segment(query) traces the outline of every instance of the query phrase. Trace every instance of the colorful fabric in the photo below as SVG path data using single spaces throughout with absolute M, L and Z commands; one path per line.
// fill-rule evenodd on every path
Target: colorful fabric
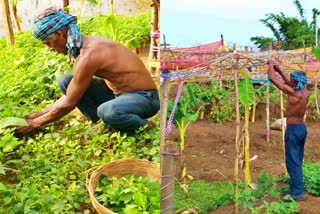
M 36 21 L 34 25 L 34 32 L 33 36 L 38 39 L 43 40 L 49 35 L 64 27 L 67 27 L 67 45 L 68 53 L 74 60 L 79 54 L 79 52 L 82 45 L 82 36 L 77 26 L 76 25 L 77 21 L 77 17 L 66 13 L 63 9 L 59 9 L 52 12 L 47 15 Z
M 307 84 L 308 82 L 307 77 L 305 72 L 301 71 L 296 71 L 290 74 L 291 81 L 292 80 L 293 80 L 297 82 L 297 87 L 296 85 L 295 90 L 300 90 L 304 89 L 306 83 Z

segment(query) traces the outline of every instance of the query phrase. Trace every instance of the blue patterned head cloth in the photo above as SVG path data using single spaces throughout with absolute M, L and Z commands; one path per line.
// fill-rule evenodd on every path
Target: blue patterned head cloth
M 67 45 L 68 53 L 74 60 L 79 54 L 79 52 L 82 45 L 82 36 L 77 26 L 76 27 L 77 21 L 77 17 L 69 14 L 63 10 L 52 7 L 45 10 L 42 14 L 37 17 L 34 24 L 34 31 L 33 36 L 38 39 L 43 40 L 48 36 L 53 33 L 62 28 L 65 27 L 67 28 Z
M 300 90 L 304 89 L 305 85 L 306 84 L 308 83 L 307 76 L 305 72 L 301 71 L 296 71 L 290 74 L 290 79 L 296 81 L 297 83 L 297 87 L 296 85 L 295 90 Z

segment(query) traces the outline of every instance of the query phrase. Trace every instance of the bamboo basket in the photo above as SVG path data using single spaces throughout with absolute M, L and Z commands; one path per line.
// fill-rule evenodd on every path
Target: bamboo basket
M 105 164 L 97 168 L 91 175 L 87 183 L 87 187 L 92 205 L 99 214 L 116 214 L 116 213 L 105 207 L 97 201 L 94 195 L 100 176 L 103 175 L 110 177 L 123 177 L 129 175 L 134 175 L 154 178 L 160 181 L 160 169 L 159 164 L 151 162 L 147 160 L 141 159 L 119 159 L 121 160 L 116 160 Z

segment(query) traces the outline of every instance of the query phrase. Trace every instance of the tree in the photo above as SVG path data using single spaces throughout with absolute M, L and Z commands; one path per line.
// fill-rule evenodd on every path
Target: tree
M 317 30 L 315 26 L 316 22 L 315 21 L 320 12 L 316 9 L 313 9 L 313 20 L 310 24 L 306 19 L 304 14 L 304 10 L 299 0 L 294 0 L 293 2 L 297 9 L 299 14 L 299 18 L 295 17 L 288 17 L 283 13 L 278 14 L 270 13 L 265 15 L 265 18 L 260 20 L 267 27 L 271 30 L 274 36 L 276 41 L 281 42 L 282 48 L 287 50 L 290 49 L 294 49 L 304 47 L 305 45 L 310 46 L 315 43 L 315 33 L 318 29 Z M 256 45 L 260 46 L 265 49 L 265 43 L 267 40 L 267 38 L 261 37 L 251 37 L 251 41 L 254 41 Z

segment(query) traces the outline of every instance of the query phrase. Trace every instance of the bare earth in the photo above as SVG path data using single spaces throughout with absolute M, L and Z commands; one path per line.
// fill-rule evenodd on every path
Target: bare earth
M 187 174 L 193 176 L 195 180 L 202 180 L 208 182 L 225 180 L 229 180 L 233 181 L 234 177 L 235 149 L 235 131 L 236 129 L 235 122 L 231 122 L 221 125 L 210 122 L 206 120 L 200 120 L 194 123 L 191 123 L 186 133 L 185 146 L 185 159 L 187 167 Z M 269 175 L 282 176 L 285 172 L 284 157 L 283 150 L 282 135 L 281 131 L 271 130 L 270 143 L 267 143 L 265 134 L 266 124 L 264 118 L 250 124 L 250 156 L 258 155 L 257 159 L 251 162 L 251 175 L 253 182 L 259 173 L 264 170 L 268 171 Z M 320 162 L 320 134 L 319 129 L 320 125 L 320 121 L 311 120 L 307 120 L 306 123 L 308 130 L 308 136 L 305 148 L 305 160 L 312 162 Z M 299 206 L 302 214 L 320 214 L 320 197 L 316 197 L 308 195 L 308 201 L 299 202 Z M 234 204 L 232 203 L 211 212 L 209 214 L 233 214 Z M 179 131 L 176 129 L 170 134 L 169 139 L 179 141 Z M 244 174 L 242 170 L 238 171 L 242 180 Z

